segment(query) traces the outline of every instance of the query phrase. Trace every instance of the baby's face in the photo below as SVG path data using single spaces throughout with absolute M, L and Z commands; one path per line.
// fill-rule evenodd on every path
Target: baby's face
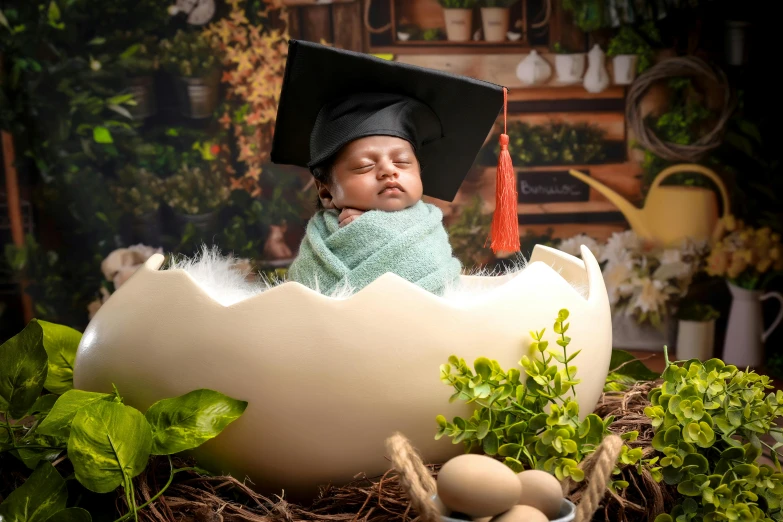
M 373 210 L 396 211 L 410 207 L 422 198 L 423 190 L 420 174 L 420 168 L 411 144 L 404 139 L 388 136 L 371 136 L 358 139 L 346 145 L 338 154 L 333 165 L 331 180 L 328 185 L 319 184 L 319 194 L 323 201 L 331 196 L 331 205 L 324 206 L 340 209 L 351 208 L 362 210 Z

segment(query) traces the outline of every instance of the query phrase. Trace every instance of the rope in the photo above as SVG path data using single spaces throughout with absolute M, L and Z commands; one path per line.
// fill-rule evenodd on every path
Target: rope
M 440 512 L 432 498 L 436 491 L 436 482 L 406 437 L 398 432 L 386 440 L 387 449 L 390 453 L 393 466 L 398 472 L 401 485 L 423 522 L 440 522 Z M 586 490 L 577 506 L 575 522 L 588 522 L 597 510 L 607 491 L 606 485 L 615 466 L 623 444 L 619 436 L 612 434 L 607 436 L 595 451 L 587 456 L 578 466 L 585 472 L 587 484 Z M 563 484 L 564 493 L 570 492 L 577 484 L 569 480 Z
M 626 118 L 640 145 L 665 160 L 690 163 L 697 163 L 709 152 L 718 147 L 722 142 L 726 126 L 736 104 L 735 99 L 724 72 L 717 67 L 713 68 L 697 56 L 684 56 L 661 61 L 640 75 L 631 85 L 627 95 Z M 651 86 L 659 81 L 678 77 L 704 77 L 722 86 L 724 96 L 720 117 L 714 128 L 693 143 L 684 145 L 661 140 L 653 131 L 646 126 L 641 113 L 641 103 L 644 96 Z

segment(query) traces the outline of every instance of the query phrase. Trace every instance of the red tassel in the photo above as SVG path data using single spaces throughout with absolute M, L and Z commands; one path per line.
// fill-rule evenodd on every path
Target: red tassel
M 520 243 L 517 204 L 517 195 L 516 178 L 508 148 L 509 137 L 506 133 L 507 103 L 507 89 L 504 87 L 504 133 L 499 137 L 500 149 L 496 180 L 496 203 L 491 230 L 491 248 L 495 254 L 499 251 L 510 252 L 520 251 Z

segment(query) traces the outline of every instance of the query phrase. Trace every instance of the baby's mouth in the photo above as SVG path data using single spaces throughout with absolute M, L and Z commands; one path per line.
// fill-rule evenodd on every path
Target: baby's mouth
M 387 183 L 384 187 L 378 194 L 391 193 L 400 193 L 405 191 L 399 183 L 393 182 L 395 183 Z

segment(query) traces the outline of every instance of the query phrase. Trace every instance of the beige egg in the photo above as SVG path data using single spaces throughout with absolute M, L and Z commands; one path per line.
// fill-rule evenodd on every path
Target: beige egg
M 437 493 L 442 502 L 450 509 L 455 512 L 463 513 L 473 518 L 492 516 L 505 512 L 518 503 L 521 494 L 522 486 L 515 473 L 504 464 L 488 456 L 473 454 L 463 454 L 449 460 L 442 467 L 437 478 Z
M 557 517 L 561 509 L 563 498 L 562 488 L 561 484 L 556 477 L 549 473 L 541 470 L 536 470 L 530 469 L 517 474 L 518 481 L 520 482 L 522 491 L 518 503 L 521 505 L 531 506 L 542 512 L 549 519 L 553 519 Z
M 531 506 L 525 505 L 516 505 L 506 512 L 492 518 L 490 522 L 549 522 L 550 519 L 543 513 L 539 510 Z

